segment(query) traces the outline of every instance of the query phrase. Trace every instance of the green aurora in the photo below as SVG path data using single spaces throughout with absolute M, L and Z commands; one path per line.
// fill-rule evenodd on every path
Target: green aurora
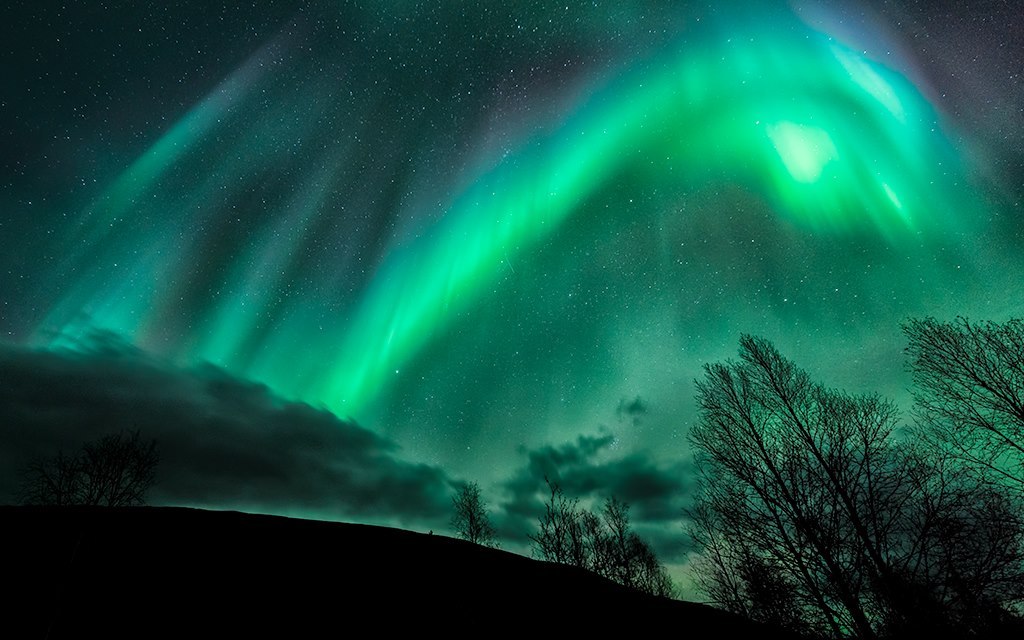
M 689 190 L 740 186 L 766 202 L 777 215 L 823 237 L 841 238 L 851 233 L 874 233 L 892 245 L 908 244 L 919 232 L 958 233 L 982 213 L 931 106 L 906 78 L 787 15 L 772 13 L 734 22 L 727 39 L 710 38 L 640 63 L 572 105 L 559 127 L 525 142 L 495 166 L 482 171 L 423 234 L 396 247 L 385 256 L 365 290 L 323 330 L 324 315 L 310 312 L 304 300 L 275 305 L 283 280 L 305 245 L 315 218 L 332 214 L 324 193 L 337 180 L 344 148 L 325 154 L 323 165 L 280 204 L 288 221 L 251 232 L 235 263 L 221 273 L 217 299 L 205 306 L 187 331 L 177 333 L 164 353 L 185 361 L 208 361 L 267 384 L 283 394 L 359 418 L 394 384 L 395 376 L 461 313 L 469 313 L 512 261 L 523 261 L 571 215 L 592 216 L 599 190 L 628 173 L 637 187 L 680 198 Z M 164 216 L 183 222 L 215 194 L 248 177 L 270 152 L 243 138 L 221 152 L 226 158 L 184 202 L 159 202 L 162 180 L 199 151 L 234 107 L 242 110 L 258 79 L 259 53 L 175 124 L 85 209 L 72 242 L 90 262 L 117 264 L 126 238 L 114 238 L 142 200 L 153 193 Z M 107 268 L 72 282 L 37 328 L 34 340 L 46 346 L 70 344 L 97 330 L 110 331 L 146 345 L 167 331 L 166 318 L 177 301 L 169 295 L 195 277 L 187 258 L 162 229 L 158 235 L 133 239 L 138 257 L 121 266 L 128 277 L 113 278 Z M 277 135 L 313 138 L 316 130 L 279 131 Z
M 685 435 L 694 414 L 692 384 L 702 364 L 732 356 L 740 333 L 760 334 L 829 385 L 890 395 L 908 407 L 899 322 L 910 315 L 1001 320 L 1024 312 L 1018 284 L 1024 280 L 1021 226 L 1020 117 L 1004 107 L 1018 94 L 947 88 L 926 63 L 942 57 L 907 34 L 937 23 L 907 9 L 903 31 L 881 28 L 895 19 L 863 2 L 827 11 L 824 4 L 734 1 L 706 7 L 680 2 L 622 3 L 421 3 L 273 2 L 259 16 L 181 8 L 181 14 L 158 19 L 141 10 L 68 19 L 55 54 L 26 46 L 14 85 L 35 90 L 7 103 L 22 154 L 0 197 L 7 250 L 0 263 L 1 325 L 10 344 L 54 351 L 82 349 L 97 332 L 108 332 L 182 369 L 210 363 L 286 398 L 328 409 L 398 443 L 406 457 L 479 482 L 494 497 L 530 450 L 592 434 L 612 434 L 598 457 L 636 456 L 660 465 L 686 458 Z M 63 85 L 32 65 L 56 55 Z

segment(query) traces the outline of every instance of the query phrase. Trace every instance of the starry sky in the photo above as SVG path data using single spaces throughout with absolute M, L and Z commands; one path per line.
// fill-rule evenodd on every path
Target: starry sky
M 695 416 L 693 382 L 704 364 L 733 356 L 741 333 L 761 334 L 827 385 L 888 395 L 909 409 L 900 321 L 912 315 L 1002 320 L 1024 313 L 1024 219 L 1024 24 L 1011 1 L 688 2 L 280 1 L 251 3 L 8 2 L 0 10 L 0 165 L 0 496 L 13 501 L 23 461 L 117 429 L 136 429 L 159 441 L 163 458 L 151 501 L 382 523 L 445 532 L 454 485 L 478 480 L 508 549 L 524 550 L 545 473 L 585 500 L 613 493 L 633 504 L 633 521 L 677 571 L 686 561 L 680 520 L 694 477 L 685 436 Z

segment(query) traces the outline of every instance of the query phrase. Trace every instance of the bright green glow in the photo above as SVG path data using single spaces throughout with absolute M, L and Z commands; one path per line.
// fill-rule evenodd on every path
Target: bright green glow
M 828 162 L 837 158 L 838 153 L 831 139 L 826 132 L 819 129 L 787 122 L 767 126 L 767 133 L 792 177 L 799 182 L 810 183 L 818 180 L 825 166 Z
M 935 126 L 935 115 L 920 93 L 904 78 L 802 26 L 786 13 L 738 21 L 730 34 L 713 33 L 637 66 L 575 105 L 556 130 L 526 141 L 497 166 L 476 171 L 475 180 L 446 206 L 443 217 L 424 233 L 393 244 L 380 263 L 365 264 L 348 254 L 344 244 L 313 269 L 297 267 L 323 235 L 318 229 L 343 214 L 329 196 L 338 183 L 365 174 L 350 148 L 336 142 L 319 170 L 293 178 L 290 198 L 264 205 L 276 215 L 257 224 L 241 211 L 232 222 L 242 227 L 243 246 L 221 250 L 233 260 L 211 276 L 199 262 L 213 250 L 195 248 L 177 239 L 205 238 L 206 211 L 250 181 L 266 180 L 287 143 L 322 144 L 324 139 L 312 111 L 332 102 L 314 91 L 283 97 L 279 110 L 267 114 L 246 100 L 247 74 L 195 108 L 105 192 L 109 218 L 93 226 L 87 248 L 101 262 L 110 257 L 101 242 L 113 219 L 137 208 L 140 195 L 159 189 L 170 169 L 220 126 L 218 118 L 236 103 L 253 122 L 253 132 L 230 142 L 188 197 L 161 199 L 175 223 L 138 233 L 139 257 L 113 271 L 92 271 L 72 282 L 38 331 L 39 340 L 52 345 L 99 327 L 112 330 L 187 361 L 208 360 L 267 383 L 284 394 L 330 407 L 341 414 L 359 417 L 403 375 L 419 353 L 518 261 L 524 261 L 572 215 L 594 215 L 588 205 L 621 181 L 666 194 L 739 187 L 771 205 L 783 221 L 812 234 L 872 233 L 898 245 L 923 227 L 954 228 L 970 194 L 957 182 L 956 156 Z M 192 279 L 210 278 L 194 311 L 182 311 Z M 372 274 L 367 287 L 345 291 L 346 276 L 355 272 Z M 365 220 L 355 217 L 343 234 L 361 233 Z M 280 292 L 295 284 L 296 294 L 285 299 Z
M 899 199 L 895 193 L 892 189 L 888 184 L 882 183 L 882 186 L 886 194 L 897 210 L 902 210 L 902 205 Z
M 833 50 L 837 58 L 853 80 L 869 93 L 897 119 L 901 122 L 905 122 L 906 114 L 902 104 L 895 90 L 871 65 L 868 61 L 838 46 L 834 46 Z

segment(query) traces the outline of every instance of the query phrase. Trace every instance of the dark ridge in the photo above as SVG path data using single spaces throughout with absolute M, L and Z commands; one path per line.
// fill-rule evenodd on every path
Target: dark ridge
M 448 637 L 490 636 L 523 631 L 541 638 L 560 633 L 625 631 L 634 637 L 666 631 L 699 637 L 782 638 L 786 635 L 708 606 L 644 596 L 582 570 L 543 562 L 449 538 L 383 527 L 178 508 L 64 508 L 0 507 L 0 532 L 6 544 L 3 577 L 13 595 L 5 637 L 45 638 L 92 637 L 307 637 L 311 634 L 371 636 L 441 631 Z

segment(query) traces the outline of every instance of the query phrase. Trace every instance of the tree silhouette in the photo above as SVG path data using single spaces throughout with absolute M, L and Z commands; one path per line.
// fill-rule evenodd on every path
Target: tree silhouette
M 107 435 L 95 441 L 86 443 L 76 455 L 67 455 L 60 451 L 54 458 L 33 461 L 24 471 L 22 486 L 22 498 L 24 503 L 43 505 L 137 506 L 145 503 L 145 495 L 155 478 L 155 470 L 159 460 L 155 441 L 143 442 L 139 440 L 139 432 Z
M 972 323 L 964 317 L 946 323 L 930 318 L 908 320 L 902 328 L 909 341 L 907 348 L 915 383 L 916 416 L 921 427 L 920 435 L 948 455 L 990 478 L 1024 492 L 1024 321 L 1017 319 L 1002 323 Z
M 495 531 L 489 520 L 485 502 L 482 498 L 478 484 L 474 481 L 462 485 L 456 495 L 452 498 L 454 510 L 451 525 L 459 537 L 471 542 L 487 546 L 498 546 L 495 535 Z
M 580 510 L 577 499 L 570 499 L 565 496 L 559 485 L 544 477 L 550 495 L 545 502 L 545 512 L 539 517 L 539 531 L 529 536 L 536 555 L 544 560 L 561 564 L 568 564 L 594 570 L 593 562 L 592 541 L 588 544 L 587 537 L 600 527 L 598 522 L 584 522 L 584 513 Z
M 631 529 L 628 505 L 614 497 L 607 498 L 598 513 L 581 508 L 578 499 L 566 497 L 558 484 L 545 477 L 549 496 L 545 503 L 545 510 L 539 519 L 539 531 L 529 536 L 536 556 L 547 561 L 575 566 L 592 571 L 621 584 L 654 595 L 672 597 L 675 591 L 670 577 L 651 546 Z
M 898 418 L 895 405 L 874 395 L 855 396 L 823 387 L 785 358 L 766 340 L 745 335 L 740 341 L 740 361 L 705 365 L 705 377 L 697 383 L 700 420 L 689 433 L 701 474 L 700 491 L 690 515 L 690 534 L 701 554 L 694 564 L 698 584 L 715 603 L 737 612 L 811 634 L 868 638 L 908 629 L 934 636 L 974 635 L 993 619 L 992 612 L 1005 612 L 1019 595 L 1021 532 L 1019 519 L 1001 492 L 948 469 L 921 450 L 895 437 Z
M 62 451 L 52 458 L 32 460 L 23 472 L 22 485 L 22 501 L 27 504 L 61 506 L 67 506 L 81 503 L 83 478 L 80 467 L 81 462 L 77 456 L 67 456 Z

